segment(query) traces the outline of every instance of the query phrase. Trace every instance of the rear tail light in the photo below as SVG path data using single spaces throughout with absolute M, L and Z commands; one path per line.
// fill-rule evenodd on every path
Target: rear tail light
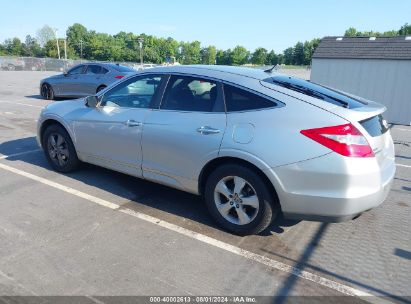
M 123 75 L 118 75 L 114 77 L 117 79 L 121 79 L 125 76 Z
M 374 157 L 373 151 L 366 138 L 362 135 L 360 131 L 351 124 L 319 128 L 314 129 L 302 130 L 300 133 L 321 144 L 339 154 L 349 157 Z

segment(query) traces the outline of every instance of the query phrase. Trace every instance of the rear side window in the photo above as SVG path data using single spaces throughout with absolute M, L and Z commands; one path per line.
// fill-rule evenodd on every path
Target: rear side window
M 103 67 L 101 67 L 100 75 L 101 74 L 105 74 L 109 72 L 109 70 Z
M 385 120 L 384 120 L 382 115 L 380 115 L 361 121 L 360 122 L 360 123 L 365 130 L 373 137 L 376 137 L 381 135 L 387 132 L 389 128 L 388 125 Z
M 126 73 L 132 72 L 134 72 L 136 71 L 128 67 L 120 65 L 113 64 L 110 66 L 119 72 Z
M 97 65 L 88 65 L 87 69 L 86 74 L 99 74 L 101 71 L 101 67 Z
M 214 106 L 216 103 L 218 95 L 218 88 L 217 83 L 213 81 L 195 77 L 183 76 L 172 76 L 170 79 L 163 98 L 161 109 L 172 110 L 206 112 L 213 112 Z
M 230 85 L 224 84 L 224 93 L 227 110 L 228 112 L 252 110 L 268 108 L 273 107 L 277 105 L 274 101 L 268 99 L 250 92 Z
M 335 105 L 350 109 L 355 108 L 361 107 L 367 103 L 358 100 L 347 95 L 343 93 L 329 88 L 324 86 L 300 79 L 292 77 L 286 76 L 276 76 L 265 79 L 264 81 L 270 83 L 292 90 L 303 94 L 308 96 L 316 98 Z

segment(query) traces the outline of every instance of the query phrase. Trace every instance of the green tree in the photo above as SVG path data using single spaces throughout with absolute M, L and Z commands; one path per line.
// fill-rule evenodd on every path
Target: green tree
M 18 56 L 22 56 L 23 46 L 21 42 L 20 39 L 16 38 L 12 38 L 14 39 L 7 39 L 5 42 L 5 48 L 8 55 Z
M 54 58 L 58 58 L 58 54 L 57 50 L 56 41 L 54 40 L 49 40 L 44 47 L 42 51 L 45 56 L 47 57 Z M 68 45 L 66 49 L 67 51 L 67 58 L 75 59 L 78 58 L 75 53 L 74 49 L 69 46 Z M 59 43 L 60 53 L 62 60 L 64 57 L 64 40 L 60 38 Z
M 91 55 L 85 50 L 89 50 L 86 47 L 87 44 L 90 43 L 91 34 L 95 34 L 95 32 L 91 33 L 88 32 L 86 27 L 78 23 L 76 23 L 71 26 L 69 26 L 66 32 L 67 42 L 75 51 L 78 57 L 80 57 L 81 53 L 83 53 L 83 57 L 87 58 Z
M 411 24 L 405 23 L 400 29 L 398 32 L 399 35 L 410 35 L 411 33 Z
M 177 58 L 179 54 L 179 43 L 174 39 L 170 37 L 166 39 L 162 38 L 158 39 L 157 44 L 158 42 L 158 51 L 160 59 L 161 59 L 159 63 L 163 63 L 165 62 L 167 58 L 175 57 Z
M 347 37 L 370 37 L 389 36 L 396 36 L 401 35 L 398 30 L 394 30 L 383 32 L 384 33 L 373 31 L 362 31 L 364 32 L 358 31 L 352 27 L 350 27 L 350 28 L 346 30 L 344 36 Z
M 229 50 L 219 50 L 217 51 L 216 60 L 216 64 L 219 65 L 229 65 L 231 64 L 230 60 L 231 56 L 231 49 L 227 49 Z
M 302 65 L 304 62 L 304 46 L 302 42 L 296 42 L 298 43 L 294 46 L 293 53 L 293 64 L 298 65 Z
M 347 29 L 344 34 L 345 37 L 353 37 L 357 36 L 357 32 L 358 33 L 356 29 L 352 27 L 351 27 Z
M 257 48 L 252 55 L 251 60 L 252 63 L 256 65 L 263 65 L 266 63 L 268 54 L 267 55 L 267 51 L 265 48 L 259 47 L 261 48 Z
M 267 57 L 265 63 L 267 65 L 276 65 L 280 62 L 279 61 L 278 55 L 273 51 L 275 50 L 271 50 L 267 55 Z
M 43 51 L 41 47 L 38 43 L 37 40 L 29 35 L 27 35 L 25 39 L 25 41 L 22 45 L 22 54 L 23 56 L 34 57 L 38 57 L 43 55 Z
M 241 46 L 236 46 L 230 54 L 230 64 L 235 65 L 242 65 L 247 63 L 249 59 L 250 53 L 245 47 Z
M 36 35 L 38 43 L 43 47 L 49 41 L 56 38 L 55 35 L 55 31 L 48 25 L 44 25 L 43 27 L 38 30 L 37 29 Z
M 288 47 L 290 48 L 285 49 L 283 53 L 283 63 L 287 65 L 292 65 L 293 63 L 294 56 L 293 55 L 294 51 L 292 47 Z
M 284 62 L 284 54 L 278 54 L 277 58 L 278 56 L 278 64 L 283 64 Z
M 303 64 L 306 65 L 310 65 L 312 56 L 315 50 L 319 44 L 321 40 L 322 39 L 315 38 L 317 39 L 312 39 L 314 40 L 304 42 L 304 57 Z
M 207 47 L 202 49 L 201 52 L 201 60 L 202 64 L 213 65 L 216 63 L 216 59 L 217 51 L 215 46 L 209 46 Z
M 196 41 L 192 42 L 181 42 L 180 44 L 182 52 L 182 63 L 185 64 L 197 64 L 201 63 L 201 45 L 199 41 Z

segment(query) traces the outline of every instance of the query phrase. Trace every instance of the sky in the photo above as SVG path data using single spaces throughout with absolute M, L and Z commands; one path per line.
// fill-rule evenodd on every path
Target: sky
M 362 31 L 370 30 L 379 31 L 397 30 L 405 23 L 411 24 L 411 0 L 295 0 L 291 1 L 281 0 L 168 0 L 111 0 L 107 1 L 101 0 L 68 0 L 64 1 L 46 0 L 0 0 L 0 8 L 2 12 L 0 19 L 0 41 L 17 36 L 22 42 L 27 34 L 35 36 L 37 30 L 46 24 L 58 29 L 58 37 L 64 37 L 67 27 L 77 22 L 92 30 L 113 34 L 123 31 L 138 34 L 143 33 L 160 37 L 172 37 L 179 41 L 200 41 L 202 46 L 213 45 L 220 49 L 226 49 L 241 45 L 250 50 L 260 47 L 280 52 L 298 42 L 326 36 L 342 36 L 347 28 L 352 27 Z

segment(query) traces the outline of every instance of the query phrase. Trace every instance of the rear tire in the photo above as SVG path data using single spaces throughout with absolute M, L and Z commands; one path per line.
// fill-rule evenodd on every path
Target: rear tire
M 55 171 L 66 173 L 74 171 L 79 167 L 80 163 L 75 148 L 71 139 L 68 133 L 61 125 L 53 124 L 46 128 L 42 136 L 42 146 L 46 157 L 49 162 Z
M 254 171 L 248 167 L 235 164 L 228 164 L 217 168 L 208 178 L 206 183 L 204 196 L 206 204 L 212 216 L 219 225 L 230 232 L 240 235 L 257 234 L 265 230 L 279 213 L 280 209 L 275 195 L 270 192 L 264 180 Z
M 101 91 L 107 87 L 104 85 L 102 85 L 98 87 L 96 91 L 96 93 L 100 92 Z

